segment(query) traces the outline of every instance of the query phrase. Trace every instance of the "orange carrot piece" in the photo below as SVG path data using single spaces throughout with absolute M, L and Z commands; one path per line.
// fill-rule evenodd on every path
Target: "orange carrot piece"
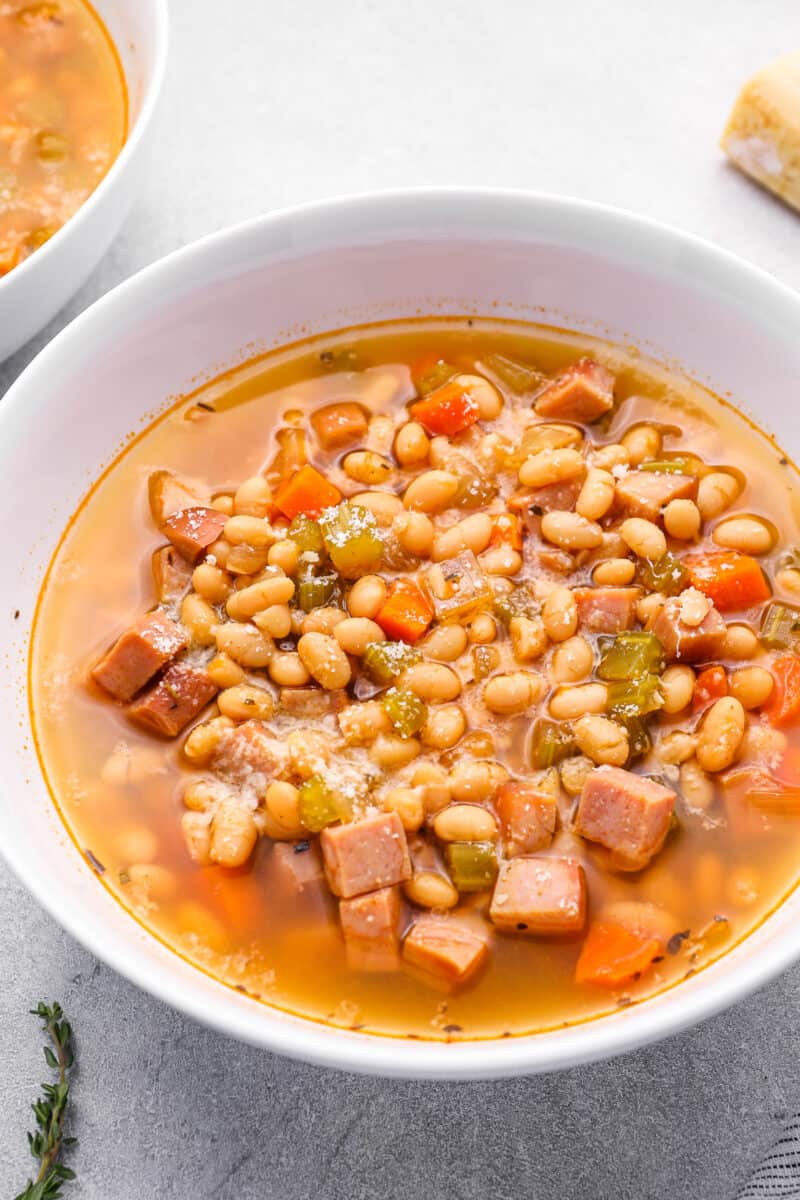
M 302 514 L 316 519 L 324 509 L 337 505 L 341 500 L 341 492 L 312 466 L 306 464 L 280 486 L 274 498 L 275 507 L 289 519 Z
M 722 665 L 716 665 L 705 669 L 698 675 L 695 684 L 693 696 L 692 709 L 696 713 L 704 709 L 714 701 L 727 695 L 728 691 L 727 673 Z
M 781 726 L 790 723 L 800 717 L 800 658 L 792 654 L 785 654 L 775 659 L 771 666 L 771 670 L 775 683 L 773 694 L 767 706 L 762 710 L 773 726 Z
M 591 925 L 576 965 L 575 978 L 577 983 L 590 983 L 600 986 L 614 988 L 629 982 L 649 968 L 662 951 L 662 946 L 659 940 L 642 932 L 633 931 L 615 922 L 597 921 Z
M 493 520 L 493 526 L 489 544 L 489 547 L 507 545 L 513 549 L 518 551 L 522 549 L 522 523 L 519 517 L 514 513 L 506 513 L 496 516 Z
M 750 556 L 731 551 L 686 556 L 683 561 L 692 585 L 707 596 L 721 612 L 745 609 L 764 602 L 770 597 L 769 586 L 758 561 Z
M 435 390 L 428 396 L 412 405 L 410 409 L 411 418 L 420 423 L 430 434 L 451 436 L 469 427 L 479 419 L 479 405 L 468 389 L 453 381 Z
M 388 638 L 414 644 L 424 635 L 434 615 L 431 605 L 420 589 L 411 580 L 398 580 L 393 586 L 387 599 L 378 613 L 375 619 Z

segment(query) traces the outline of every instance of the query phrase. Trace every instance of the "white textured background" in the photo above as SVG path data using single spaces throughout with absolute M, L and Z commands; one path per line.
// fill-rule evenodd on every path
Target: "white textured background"
M 65 322 L 130 273 L 196 237 L 265 210 L 347 191 L 426 183 L 528 187 L 605 201 L 684 227 L 741 254 L 800 288 L 800 219 L 723 166 L 715 142 L 740 82 L 758 65 L 800 44 L 799 0 L 520 0 L 172 0 L 172 58 L 155 156 L 144 193 L 118 241 L 82 292 L 44 335 L 0 368 L 0 392 Z M 730 1200 L 789 1110 L 800 1107 L 800 969 L 703 1027 L 626 1058 L 552 1077 L 482 1085 L 422 1085 L 357 1079 L 287 1063 L 200 1029 L 134 989 L 68 938 L 0 867 L 0 1196 L 14 1196 L 30 1169 L 24 1139 L 41 1065 L 40 1035 L 27 1010 L 41 996 L 61 999 L 77 1026 L 79 1053 L 72 1130 L 81 1140 L 73 1161 L 80 1178 L 66 1195 L 95 1200 L 250 1200 L 401 1200 Z

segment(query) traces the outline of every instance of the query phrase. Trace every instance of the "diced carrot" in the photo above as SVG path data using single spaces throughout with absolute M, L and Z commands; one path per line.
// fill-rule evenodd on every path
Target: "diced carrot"
M 769 587 L 759 562 L 750 556 L 731 551 L 686 556 L 683 561 L 692 585 L 707 596 L 721 612 L 745 609 L 760 604 L 769 599 L 770 593 Z
M 324 509 L 337 505 L 341 499 L 341 492 L 312 466 L 306 464 L 280 486 L 274 498 L 275 507 L 290 519 L 303 514 L 316 519 Z
M 264 905 L 264 888 L 248 865 L 244 867 L 231 869 L 214 866 L 206 868 L 204 873 L 210 886 L 209 891 L 219 914 L 229 927 L 238 932 L 252 927 L 263 913 Z
M 378 613 L 375 619 L 389 639 L 413 643 L 417 642 L 425 633 L 434 615 L 431 605 L 420 589 L 411 580 L 398 580 L 393 586 L 387 599 Z
M 466 388 L 453 381 L 438 388 L 425 398 L 412 405 L 409 412 L 412 418 L 422 424 L 427 431 L 435 435 L 451 436 L 469 427 L 478 420 L 479 408 L 477 401 Z
M 704 709 L 712 702 L 727 695 L 728 691 L 727 673 L 722 665 L 715 665 L 701 671 L 696 680 L 693 695 L 692 710 L 696 713 Z
M 775 659 L 771 667 L 775 685 L 771 700 L 762 710 L 774 727 L 788 724 L 800 717 L 800 658 L 792 654 L 785 654 Z
M 493 518 L 493 525 L 489 545 L 491 547 L 506 545 L 517 551 L 522 550 L 522 524 L 520 518 L 515 513 L 504 513 Z
M 596 921 L 591 926 L 585 940 L 576 966 L 575 979 L 577 983 L 590 983 L 605 987 L 614 988 L 629 982 L 649 968 L 662 951 L 662 946 L 659 940 L 642 932 L 633 931 L 618 923 L 609 921 Z

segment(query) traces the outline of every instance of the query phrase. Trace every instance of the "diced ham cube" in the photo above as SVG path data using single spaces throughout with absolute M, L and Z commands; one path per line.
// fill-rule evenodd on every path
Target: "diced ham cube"
M 157 609 L 141 618 L 117 640 L 113 646 L 91 671 L 92 678 L 110 695 L 121 701 L 129 701 L 156 673 L 188 644 L 184 631 L 162 612 Z
M 562 934 L 578 932 L 584 927 L 586 916 L 586 892 L 583 868 L 574 860 L 546 857 L 517 857 L 503 865 L 496 883 L 490 907 L 490 918 L 499 929 L 509 932 L 536 934 Z
M 449 916 L 437 916 L 425 914 L 418 917 L 403 943 L 403 954 L 406 961 L 451 983 L 462 983 L 477 972 L 486 957 L 488 938 L 474 927 Z
M 611 852 L 612 864 L 620 870 L 640 870 L 661 849 L 668 833 L 676 798 L 674 792 L 655 781 L 620 768 L 604 765 L 591 770 L 584 784 L 575 817 L 575 831 L 588 840 L 599 843 Z
M 353 969 L 379 972 L 395 970 L 399 965 L 399 946 L 400 897 L 398 887 L 388 887 L 349 899 L 342 899 L 339 904 L 340 918 L 346 949 L 348 965 Z
M 154 552 L 152 560 L 153 579 L 158 603 L 173 604 L 182 598 L 190 586 L 192 571 L 191 565 L 176 550 L 172 545 L 162 547 Z
M 207 487 L 194 481 L 180 479 L 167 470 L 160 470 L 151 474 L 148 481 L 148 493 L 151 512 L 155 522 L 160 528 L 169 516 L 183 510 L 196 506 L 205 506 L 209 504 L 210 496 Z
M 168 667 L 161 679 L 127 709 L 130 720 L 166 737 L 174 737 L 186 727 L 216 695 L 218 689 L 206 673 L 183 663 L 175 663 Z
M 556 826 L 557 804 L 554 796 L 537 788 L 535 784 L 521 780 L 510 780 L 500 786 L 495 799 L 495 805 L 502 829 L 504 850 L 508 857 L 533 853 L 550 845 Z
M 361 820 L 324 829 L 321 834 L 321 843 L 327 876 L 331 889 L 337 896 L 348 898 L 402 882 L 411 875 L 411 864 L 405 832 L 396 812 L 379 813 Z
M 319 717 L 331 713 L 337 713 L 349 703 L 346 691 L 342 689 L 327 691 L 317 687 L 283 687 L 280 693 L 280 707 L 286 712 L 311 717 Z
M 268 780 L 287 771 L 289 763 L 289 751 L 284 741 L 271 734 L 257 719 L 244 722 L 224 736 L 212 760 L 212 767 L 233 781 L 242 783 L 252 780 L 253 775 L 264 775 Z
M 628 471 L 616 484 L 616 507 L 623 516 L 643 518 L 652 521 L 658 521 L 665 506 L 671 501 L 677 499 L 696 499 L 698 488 L 698 480 L 695 476 L 652 471 Z
M 272 860 L 276 875 L 290 890 L 300 893 L 306 888 L 322 882 L 324 875 L 321 856 L 317 842 L 277 842 L 272 845 Z
M 537 396 L 534 405 L 536 413 L 542 417 L 581 422 L 592 422 L 612 409 L 614 401 L 614 376 L 605 368 L 591 359 L 582 358 L 550 382 Z
M 210 545 L 220 538 L 228 517 L 216 509 L 197 506 L 181 510 L 168 516 L 163 523 L 163 531 L 177 551 L 191 563 L 196 562 Z
M 552 511 L 570 511 L 574 509 L 581 485 L 580 480 L 567 480 L 538 488 L 521 490 L 513 494 L 508 501 L 508 508 L 534 517 Z
M 332 450 L 363 440 L 367 433 L 368 426 L 366 413 L 358 404 L 350 402 L 329 405 L 315 411 L 311 417 L 311 422 L 322 450 Z
M 641 589 L 634 587 L 580 587 L 574 589 L 572 593 L 578 608 L 579 623 L 585 631 L 600 633 L 615 633 L 632 628 L 636 618 L 636 606 L 641 594 Z
M 700 624 L 693 625 L 685 623 L 681 595 L 667 599 L 650 626 L 651 631 L 660 641 L 668 660 L 692 663 L 717 659 L 724 656 L 724 648 L 726 637 L 726 624 L 713 604 Z

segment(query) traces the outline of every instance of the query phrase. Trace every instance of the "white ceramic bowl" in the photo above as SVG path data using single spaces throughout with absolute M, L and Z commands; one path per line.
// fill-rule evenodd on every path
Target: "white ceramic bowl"
M 149 135 L 165 71 L 168 35 L 167 0 L 93 0 L 93 5 L 115 43 L 125 75 L 129 105 L 127 139 L 118 157 L 95 191 L 64 226 L 38 250 L 0 280 L 0 361 L 6 358 L 44 326 L 85 281 L 114 238 L 130 208 L 137 191 Z
M 358 322 L 424 313 L 475 314 L 524 317 L 629 341 L 682 368 L 739 404 L 798 457 L 800 437 L 792 403 L 800 377 L 800 298 L 760 272 L 710 245 L 634 216 L 584 203 L 516 193 L 443 190 L 348 198 L 268 216 L 212 236 L 157 263 L 98 302 L 60 334 L 25 371 L 0 405 L 0 473 L 9 502 L 0 509 L 2 592 L 0 627 L 7 657 L 0 700 L 0 848 L 23 882 L 52 915 L 100 957 L 153 994 L 218 1029 L 281 1053 L 343 1068 L 391 1075 L 468 1078 L 550 1070 L 618 1053 L 695 1023 L 760 985 L 800 956 L 800 893 L 795 893 L 761 927 L 717 964 L 652 1000 L 600 1020 L 536 1036 L 452 1045 L 397 1040 L 335 1029 L 273 1011 L 207 978 L 146 934 L 106 892 L 65 834 L 41 779 L 25 713 L 27 644 L 39 585 L 60 533 L 87 489 L 126 437 L 156 407 L 197 379 L 267 346 Z

